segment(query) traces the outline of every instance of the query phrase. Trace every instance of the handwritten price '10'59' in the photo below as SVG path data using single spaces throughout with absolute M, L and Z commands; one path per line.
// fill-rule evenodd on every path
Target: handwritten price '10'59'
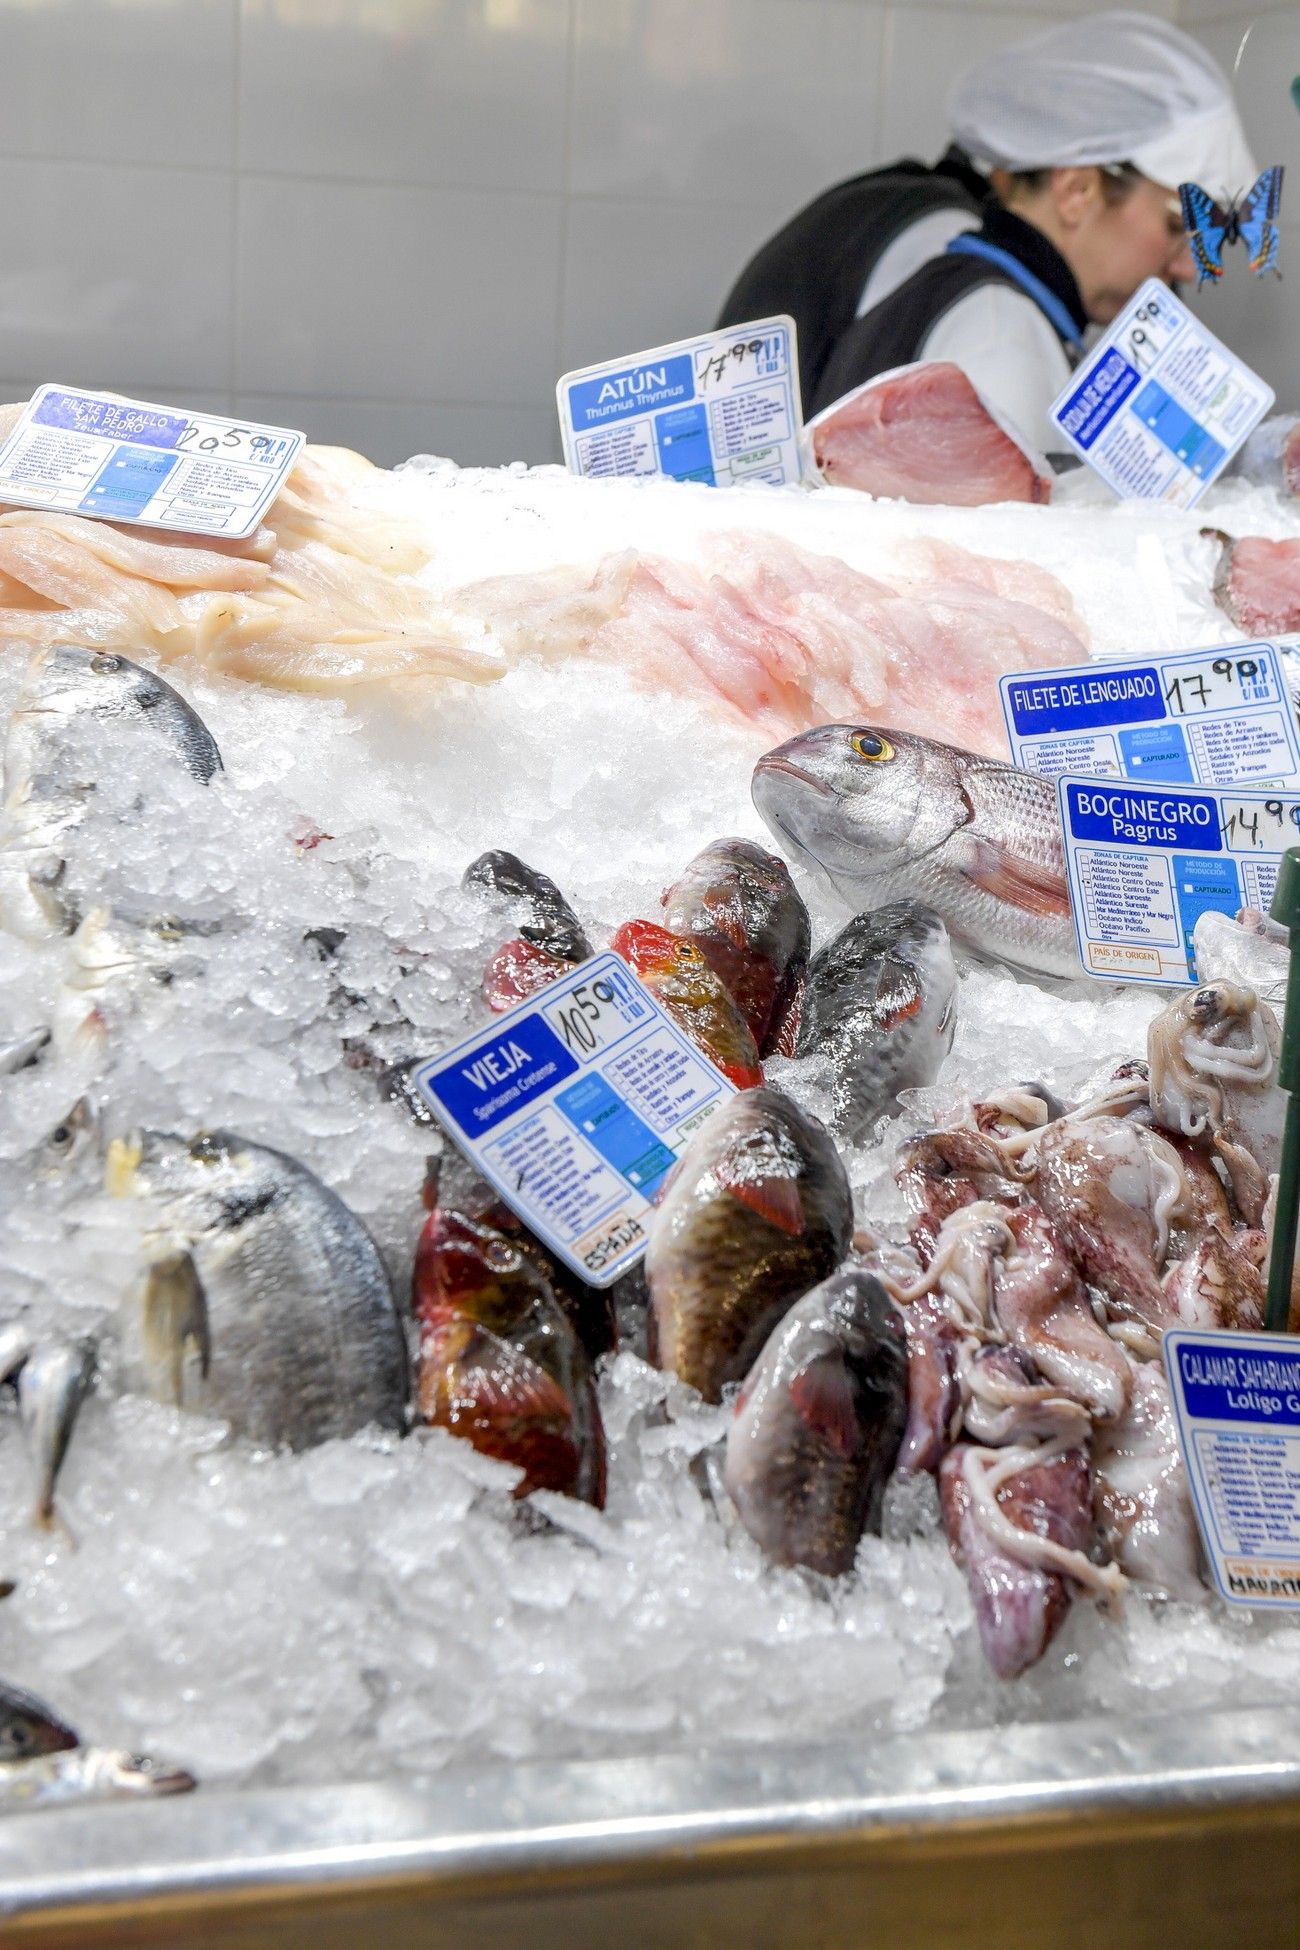
M 1300 802 L 1273 799 L 1263 802 L 1224 802 L 1225 815 L 1223 833 L 1225 843 L 1231 851 L 1282 851 L 1300 836 Z

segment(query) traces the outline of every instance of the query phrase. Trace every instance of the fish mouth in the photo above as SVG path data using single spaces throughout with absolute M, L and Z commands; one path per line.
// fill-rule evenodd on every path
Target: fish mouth
M 833 788 L 792 761 L 775 755 L 766 755 L 758 761 L 756 772 L 765 774 L 778 773 L 790 776 L 811 787 L 822 796 L 834 797 Z

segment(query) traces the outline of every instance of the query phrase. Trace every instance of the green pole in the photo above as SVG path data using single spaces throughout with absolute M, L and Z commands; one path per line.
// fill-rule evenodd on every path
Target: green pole
M 1272 918 L 1291 930 L 1287 993 L 1277 1082 L 1289 1093 L 1277 1192 L 1267 1294 L 1266 1328 L 1274 1333 L 1288 1331 L 1291 1289 L 1300 1205 L 1300 847 L 1291 847 L 1282 856 L 1270 911 Z

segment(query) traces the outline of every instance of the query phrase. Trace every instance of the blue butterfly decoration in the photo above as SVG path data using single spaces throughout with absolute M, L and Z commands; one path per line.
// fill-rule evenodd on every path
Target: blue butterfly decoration
M 1178 186 L 1184 220 L 1198 274 L 1198 287 L 1208 280 L 1223 277 L 1223 252 L 1226 246 L 1240 241 L 1248 248 L 1250 269 L 1258 275 L 1276 266 L 1280 240 L 1276 222 L 1279 213 L 1283 168 L 1279 163 L 1263 171 L 1249 192 L 1231 200 L 1226 213 L 1203 188 L 1189 181 Z

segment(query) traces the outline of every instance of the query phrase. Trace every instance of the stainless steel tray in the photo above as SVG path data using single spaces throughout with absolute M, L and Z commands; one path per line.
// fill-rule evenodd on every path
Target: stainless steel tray
M 444 1772 L 423 1785 L 367 1784 L 316 1790 L 208 1791 L 178 1800 L 43 1811 L 0 1821 L 0 1933 L 49 1941 L 266 1945 L 447 1944 L 551 1946 L 654 1944 L 969 1945 L 975 1950 L 1050 1950 L 1051 1946 L 1289 1945 L 1300 1935 L 1300 1707 L 1189 1718 L 1161 1716 L 897 1736 L 864 1744 Z

